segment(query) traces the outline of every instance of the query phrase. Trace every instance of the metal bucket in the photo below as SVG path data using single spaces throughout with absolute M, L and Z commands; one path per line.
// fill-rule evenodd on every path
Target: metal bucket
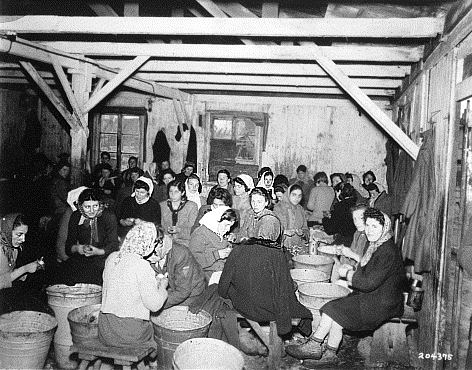
M 317 255 L 299 255 L 293 257 L 292 260 L 294 264 L 294 269 L 311 269 L 321 271 L 329 275 L 330 277 L 334 262 L 333 258 Z
M 78 365 L 76 359 L 71 358 L 70 347 L 73 344 L 68 319 L 67 319 L 69 312 L 75 308 L 93 304 L 99 304 L 101 301 L 102 287 L 98 285 L 88 284 L 77 284 L 73 286 L 61 285 L 54 285 L 47 288 L 48 302 L 49 306 L 54 310 L 58 324 L 58 328 L 54 337 L 54 346 L 56 361 L 61 369 L 75 369 Z
M 209 338 L 195 338 L 186 341 L 179 345 L 175 351 L 173 358 L 173 366 L 174 370 L 193 370 L 197 369 L 202 370 L 242 370 L 244 366 L 244 357 L 238 349 L 220 340 Z
M 210 324 L 212 320 L 211 315 L 203 310 L 196 314 L 191 313 L 186 306 L 176 306 L 162 311 L 159 315 L 151 317 L 154 331 L 154 338 L 157 344 L 157 356 L 158 368 L 162 370 L 172 370 L 172 365 L 174 353 L 178 346 L 186 340 L 194 338 L 203 338 L 207 337 Z
M 54 333 L 57 327 L 57 320 L 53 317 L 45 313 L 33 311 L 15 311 L 0 316 L 0 369 L 43 369 Z
M 310 309 L 319 309 L 326 303 L 332 300 L 346 296 L 350 293 L 349 289 L 336 284 L 330 283 L 306 283 L 301 285 L 298 289 L 299 293 L 299 299 L 300 303 Z
M 68 317 L 71 333 L 72 341 L 74 345 L 80 344 L 90 339 L 98 338 L 98 318 L 101 306 L 101 304 L 95 304 L 80 307 L 73 310 L 69 312 Z
M 310 269 L 296 269 L 291 269 L 290 272 L 292 278 L 297 284 L 299 286 L 305 283 L 320 282 L 329 282 L 329 276 L 324 272 L 318 270 Z

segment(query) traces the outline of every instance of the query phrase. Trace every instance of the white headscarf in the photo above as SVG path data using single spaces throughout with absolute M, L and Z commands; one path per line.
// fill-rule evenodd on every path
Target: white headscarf
M 88 189 L 89 188 L 85 186 L 81 186 L 68 192 L 67 201 L 73 211 L 76 211 L 77 209 L 76 204 L 81 193 L 86 189 Z
M 218 234 L 218 225 L 224 212 L 229 209 L 231 208 L 227 206 L 221 206 L 207 213 L 203 216 L 199 222 L 200 224 L 205 226 L 219 236 L 221 241 L 223 239 L 223 235 Z
M 185 182 L 185 193 L 187 197 L 187 201 L 188 200 L 192 201 L 197 204 L 198 209 L 200 209 L 202 205 L 201 202 L 200 194 L 198 191 L 192 194 L 189 190 L 189 188 L 188 184 L 189 178 L 187 178 Z
M 253 189 L 254 187 L 254 182 L 252 177 L 246 174 L 241 174 L 236 177 L 240 178 L 244 182 L 249 189 L 249 191 Z
M 137 203 L 140 204 L 146 203 L 151 196 L 153 192 L 154 186 L 153 181 L 149 178 L 145 176 L 142 176 L 137 179 L 138 182 L 140 180 L 146 183 L 149 187 L 148 197 L 143 201 Z M 135 191 L 134 190 L 130 197 L 135 197 Z
M 261 176 L 259 182 L 258 181 L 257 187 L 261 187 L 269 191 L 270 189 L 270 192 L 269 193 L 272 199 L 276 199 L 276 197 L 273 185 L 274 179 L 273 174 L 272 176 L 272 182 L 269 188 L 266 187 L 264 182 L 266 174 L 270 171 L 265 171 Z

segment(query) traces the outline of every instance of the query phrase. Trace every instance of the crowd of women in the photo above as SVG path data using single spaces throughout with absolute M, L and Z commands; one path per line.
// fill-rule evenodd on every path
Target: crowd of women
M 230 300 L 230 306 L 247 318 L 258 321 L 276 321 L 279 335 L 292 331 L 292 319 L 299 318 L 298 328 L 308 339 L 303 345 L 286 347 L 293 357 L 333 361 L 342 338 L 342 330 L 373 330 L 388 319 L 401 314 L 403 307 L 402 293 L 405 277 L 401 254 L 392 240 L 389 197 L 380 187 L 372 170 L 360 177 L 354 174 L 333 173 L 330 177 L 331 187 L 325 172 L 316 173 L 313 180 L 309 179 L 306 166 L 297 167 L 297 176 L 290 180 L 282 174 L 275 175 L 269 167 L 261 167 L 256 180 L 244 173 L 232 178 L 228 170 L 222 168 L 217 175 L 217 184 L 203 197 L 201 179 L 194 173 L 194 165 L 188 162 L 177 176 L 166 162 L 161 164 L 158 173 L 139 169 L 135 158 L 130 158 L 129 168 L 120 175 L 113 175 L 106 152 L 101 161 L 94 172 L 91 185 L 70 190 L 67 179 L 70 165 L 61 161 L 57 166 L 57 175 L 49 186 L 54 208 L 46 226 L 41 227 L 43 213 L 32 219 L 33 229 L 42 230 L 54 252 L 44 250 L 46 265 L 37 253 L 30 261 L 21 258 L 29 226 L 26 215 L 11 213 L 1 218 L 0 289 L 1 313 L 19 309 L 48 310 L 39 288 L 49 284 L 67 284 L 86 283 L 103 285 L 103 298 L 100 316 L 100 341 L 115 346 L 144 345 L 152 340 L 150 313 L 177 305 L 202 308 L 211 300 Z M 331 302 L 323 307 L 320 326 L 311 334 L 311 312 L 298 302 L 290 275 L 291 259 L 296 254 L 308 254 L 309 227 L 322 227 L 326 233 L 333 236 L 341 262 L 337 268 L 338 275 L 353 292 L 348 296 Z M 36 282 L 37 294 L 23 287 L 40 271 L 45 275 Z M 233 342 L 239 348 L 250 351 L 244 344 Z

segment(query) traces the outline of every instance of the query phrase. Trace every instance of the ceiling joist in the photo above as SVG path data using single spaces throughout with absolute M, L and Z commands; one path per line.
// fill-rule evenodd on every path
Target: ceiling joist
M 288 18 L 222 18 L 227 15 L 217 6 L 212 8 L 212 15 L 222 13 L 215 18 L 169 17 L 85 17 L 39 16 L 9 17 L 0 17 L 0 29 L 19 33 L 76 34 L 82 34 L 167 36 L 217 36 L 291 38 L 318 38 L 322 37 L 339 38 L 429 38 L 434 37 L 441 32 L 444 22 L 443 18 L 309 18 L 302 19 Z M 209 8 L 211 2 L 206 1 L 205 5 Z M 200 4 L 205 1 L 199 0 Z
M 77 53 L 92 56 L 127 56 L 148 55 L 159 58 L 179 58 L 228 60 L 228 59 L 251 60 L 275 60 L 298 61 L 316 61 L 316 56 L 307 47 L 299 46 L 246 45 L 221 45 L 199 44 L 155 44 L 133 43 L 87 42 L 78 42 L 55 41 L 51 42 L 44 42 L 40 44 L 70 53 Z M 422 58 L 424 46 L 414 47 L 401 46 L 395 47 L 353 46 L 321 46 L 320 49 L 332 60 L 341 61 L 389 63 L 409 63 L 416 62 Z

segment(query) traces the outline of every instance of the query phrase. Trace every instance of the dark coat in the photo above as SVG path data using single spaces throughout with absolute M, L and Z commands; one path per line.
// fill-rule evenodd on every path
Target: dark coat
M 138 204 L 135 198 L 130 196 L 130 197 L 125 198 L 120 207 L 119 220 L 129 218 L 138 218 L 142 220 L 159 224 L 161 223 L 161 211 L 159 203 L 155 199 L 151 198 L 146 202 L 142 204 Z M 125 227 L 120 225 L 120 236 L 126 235 L 126 234 L 133 226 Z
M 350 209 L 356 203 L 350 199 L 347 199 L 340 202 L 336 202 L 330 218 L 324 217 L 322 220 L 324 230 L 328 235 L 332 235 L 336 234 L 335 239 L 335 244 L 343 244 L 348 247 L 351 245 L 356 228 L 353 221 Z
M 374 252 L 369 262 L 364 266 L 357 269 L 352 278 L 352 293 L 345 297 L 327 303 L 319 310 L 329 316 L 344 328 L 353 331 L 359 331 L 374 330 L 389 319 L 401 316 L 403 312 L 403 290 L 407 281 L 403 262 L 399 248 L 394 244 L 393 239 L 389 239 Z
M 205 290 L 207 283 L 204 272 L 188 248 L 173 241 L 172 249 L 168 253 L 162 270 L 158 264 L 154 265 L 157 272 L 164 274 L 168 271 L 169 277 L 168 298 L 163 308 L 167 308 L 178 305 L 189 305 L 194 302 L 197 297 Z
M 305 334 L 310 335 L 312 315 L 308 309 L 299 303 L 295 295 L 295 290 L 284 252 L 280 249 L 257 244 L 242 244 L 235 246 L 227 260 L 220 279 L 218 290 L 221 297 L 230 299 L 235 309 L 245 317 L 258 322 L 271 321 L 276 321 L 278 334 L 282 335 L 287 333 L 292 329 L 291 318 L 304 318 L 301 328 Z
M 392 197 L 384 191 L 382 191 L 377 198 L 374 203 L 374 208 L 375 208 L 386 214 L 391 218 L 392 216 Z

